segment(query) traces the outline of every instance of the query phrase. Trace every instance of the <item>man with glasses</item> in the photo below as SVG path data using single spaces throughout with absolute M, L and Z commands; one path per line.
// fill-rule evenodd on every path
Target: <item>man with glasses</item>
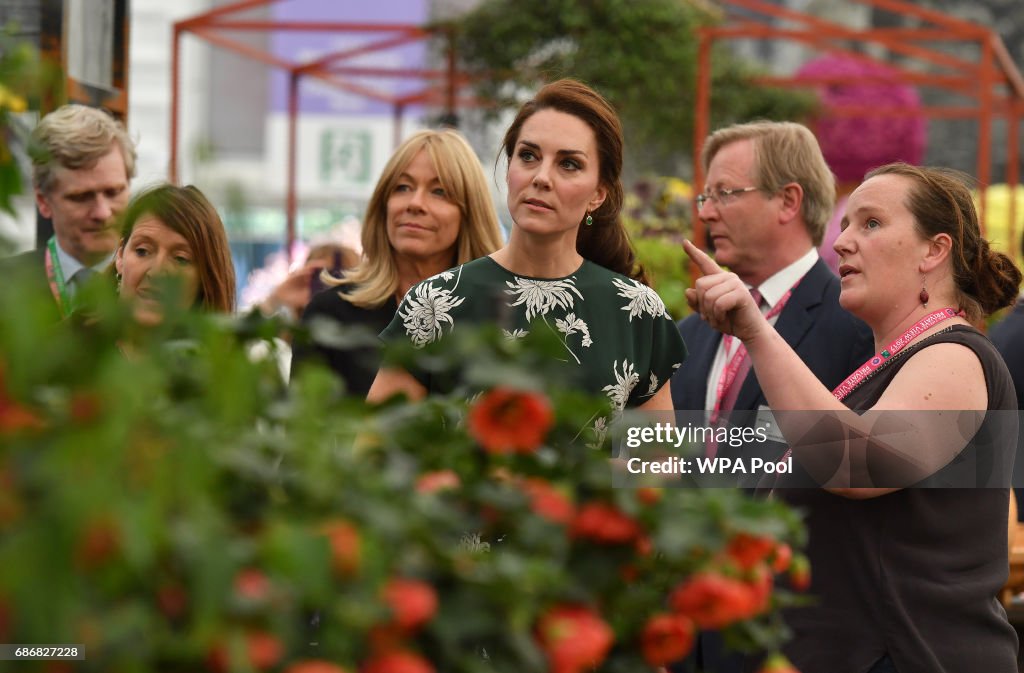
M 813 134 L 803 125 L 786 122 L 756 122 L 725 127 L 710 135 L 703 146 L 701 160 L 707 177 L 704 190 L 698 197 L 698 212 L 716 261 L 736 274 L 749 288 L 776 329 L 827 387 L 833 388 L 874 353 L 869 328 L 839 306 L 840 281 L 816 253 L 835 204 L 835 182 Z M 705 410 L 707 423 L 725 422 L 730 412 L 771 412 L 739 340 L 725 338 L 694 314 L 677 324 L 690 354 L 670 382 L 676 410 Z M 695 653 L 674 671 L 702 671 L 706 673 L 737 673 L 747 668 L 740 657 L 725 656 L 718 633 L 701 633 Z M 708 446 L 708 454 L 736 457 L 748 449 Z M 755 413 L 734 415 L 752 421 Z

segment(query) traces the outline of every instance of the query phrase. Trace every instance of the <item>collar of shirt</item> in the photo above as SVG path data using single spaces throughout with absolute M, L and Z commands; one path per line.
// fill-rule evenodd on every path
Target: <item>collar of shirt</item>
M 77 286 L 77 282 L 72 281 L 76 273 L 86 266 L 65 251 L 64 251 L 58 239 L 56 247 L 58 258 L 65 281 Z M 114 252 L 97 264 L 90 267 L 94 272 L 101 273 L 109 266 L 113 259 Z
M 819 258 L 817 250 L 813 247 L 801 257 L 786 267 L 782 269 L 767 279 L 757 287 L 763 298 L 768 310 L 776 305 L 789 290 L 812 268 Z

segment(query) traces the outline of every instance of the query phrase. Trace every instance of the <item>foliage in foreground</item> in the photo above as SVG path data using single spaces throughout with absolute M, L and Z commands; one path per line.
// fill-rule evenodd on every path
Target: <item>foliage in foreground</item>
M 484 332 L 461 342 L 457 354 L 468 386 L 488 390 L 468 405 L 463 398 L 434 398 L 418 405 L 396 401 L 377 410 L 344 395 L 328 372 L 311 370 L 286 390 L 271 360 L 252 360 L 247 344 L 273 334 L 274 325 L 188 315 L 168 317 L 159 333 L 135 333 L 123 308 L 106 300 L 88 320 L 52 325 L 47 295 L 31 300 L 15 285 L 0 292 L 0 442 L 0 643 L 82 643 L 87 656 L 74 671 L 285 671 L 292 673 L 471 671 L 639 671 L 685 655 L 697 627 L 724 627 L 730 643 L 776 649 L 785 635 L 777 609 L 791 597 L 772 586 L 773 570 L 785 571 L 802 536 L 794 514 L 778 503 L 755 502 L 729 490 L 613 489 L 607 453 L 586 447 L 579 431 L 607 408 L 562 386 L 544 342 L 506 341 Z M 399 353 L 438 369 L 452 355 Z M 48 664 L 23 662 L 18 670 L 45 670 Z

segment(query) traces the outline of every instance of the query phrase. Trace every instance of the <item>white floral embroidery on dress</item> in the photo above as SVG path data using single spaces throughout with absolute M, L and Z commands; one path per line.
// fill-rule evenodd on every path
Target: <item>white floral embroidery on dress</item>
M 651 371 L 650 376 L 650 380 L 649 387 L 647 393 L 643 396 L 648 397 L 654 395 L 658 391 L 659 385 L 659 380 L 655 373 Z
M 669 317 L 664 303 L 658 294 L 651 288 L 635 280 L 629 279 L 629 283 L 623 281 L 614 277 L 612 281 L 619 289 L 618 296 L 631 300 L 621 309 L 629 312 L 629 320 L 646 313 L 655 318 L 662 316 Z
M 602 389 L 608 395 L 617 411 L 620 411 L 624 409 L 632 391 L 639 382 L 639 376 L 635 371 L 634 365 L 624 358 L 622 368 L 622 374 L 620 375 L 618 369 L 618 361 L 616 360 L 613 365 L 613 372 L 616 379 L 616 383 L 607 385 Z
M 592 426 L 593 436 L 593 440 L 585 444 L 588 448 L 595 449 L 599 449 L 603 447 L 608 432 L 607 419 L 603 416 L 597 418 Z
M 506 329 L 502 329 L 503 335 L 506 339 L 514 340 L 519 339 L 526 337 L 529 333 L 527 330 L 519 328 L 512 331 Z
M 425 281 L 418 285 L 406 297 L 398 314 L 402 319 L 407 333 L 416 347 L 422 347 L 442 337 L 444 324 L 454 325 L 449 312 L 464 302 L 465 297 L 453 297 L 450 290 L 434 287 L 432 283 Z
M 574 302 L 573 293 L 582 301 L 584 297 L 575 286 L 575 282 L 572 278 L 548 281 L 515 277 L 514 282 L 506 280 L 506 284 L 510 289 L 505 290 L 506 294 L 518 297 L 510 306 L 526 305 L 525 318 L 530 322 L 534 316 L 547 314 L 552 309 L 558 307 L 572 310 Z
M 568 337 L 573 334 L 578 333 L 582 335 L 582 346 L 587 347 L 591 346 L 593 342 L 591 338 L 588 325 L 581 319 L 576 316 L 575 313 L 568 313 L 564 320 L 560 319 L 555 319 L 557 329 Z

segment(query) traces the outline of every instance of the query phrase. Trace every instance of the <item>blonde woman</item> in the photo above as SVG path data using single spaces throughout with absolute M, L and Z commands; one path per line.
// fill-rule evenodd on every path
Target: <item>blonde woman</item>
M 454 130 L 425 130 L 412 135 L 397 149 L 388 162 L 368 204 L 362 231 L 363 258 L 360 264 L 342 278 L 332 280 L 334 286 L 314 296 L 303 313 L 302 322 L 308 326 L 319 320 L 333 320 L 345 326 L 363 325 L 378 334 L 390 323 L 400 301 L 412 285 L 454 266 L 490 253 L 501 247 L 502 239 L 496 213 L 479 159 L 464 138 Z M 379 358 L 376 348 L 339 349 L 321 343 L 309 346 L 297 345 L 293 358 L 293 368 L 311 359 L 320 357 L 345 381 L 349 393 L 365 396 L 377 373 Z

